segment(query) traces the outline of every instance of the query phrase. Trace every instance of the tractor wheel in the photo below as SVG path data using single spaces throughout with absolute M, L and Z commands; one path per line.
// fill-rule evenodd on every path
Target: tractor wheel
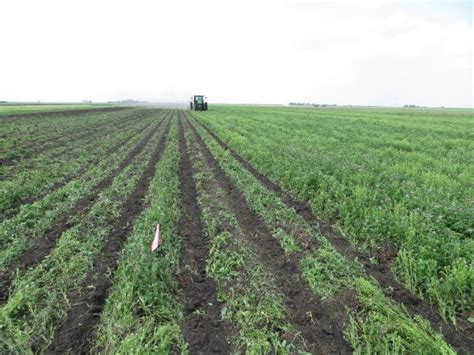
M 203 110 L 207 111 L 208 109 L 208 104 L 206 101 L 204 104 Z

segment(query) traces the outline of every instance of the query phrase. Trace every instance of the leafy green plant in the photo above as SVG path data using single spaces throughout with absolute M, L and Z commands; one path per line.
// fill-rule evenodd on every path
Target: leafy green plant
M 355 247 L 376 253 L 383 248 L 387 240 L 394 242 L 402 252 L 396 261 L 395 273 L 402 282 L 424 298 L 436 304 L 443 316 L 454 321 L 457 315 L 471 309 L 474 302 L 471 277 L 474 273 L 474 250 L 472 237 L 474 232 L 474 184 L 473 156 L 474 146 L 472 134 L 474 127 L 472 111 L 424 109 L 416 112 L 397 109 L 366 109 L 360 108 L 314 109 L 238 106 L 216 106 L 207 113 L 193 112 L 198 121 L 204 124 L 261 172 L 299 198 L 308 201 L 315 212 L 324 219 L 335 221 Z
M 418 317 L 413 318 L 409 317 L 404 309 L 386 300 L 381 291 L 370 282 L 356 277 L 354 284 L 359 293 L 359 300 L 363 306 L 363 311 L 351 311 L 349 322 L 346 332 L 346 336 L 353 348 L 355 354 L 375 353 L 380 354 L 455 354 L 452 348 L 447 345 L 439 334 L 433 332 L 428 322 Z

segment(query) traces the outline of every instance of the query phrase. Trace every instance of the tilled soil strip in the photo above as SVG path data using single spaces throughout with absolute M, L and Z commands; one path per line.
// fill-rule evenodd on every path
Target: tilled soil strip
M 381 262 L 374 266 L 370 261 L 370 256 L 364 253 L 359 252 L 353 248 L 345 238 L 335 232 L 334 228 L 328 223 L 315 216 L 309 204 L 297 200 L 275 183 L 259 172 L 247 161 L 225 143 L 204 124 L 194 120 L 202 127 L 225 149 L 255 177 L 260 182 L 268 189 L 276 194 L 289 208 L 293 208 L 308 224 L 318 226 L 323 236 L 327 238 L 340 254 L 349 259 L 357 259 L 363 266 L 367 275 L 372 277 L 377 280 L 382 287 L 385 294 L 394 300 L 403 304 L 407 309 L 411 315 L 420 315 L 429 321 L 433 329 L 441 332 L 444 336 L 445 340 L 455 348 L 459 353 L 471 353 L 474 348 L 474 340 L 464 329 L 473 328 L 465 322 L 459 320 L 462 329 L 456 329 L 453 325 L 446 323 L 432 307 L 430 304 L 422 300 L 407 289 L 393 278 L 391 273 L 390 264 L 386 262 Z
M 132 115 L 121 118 L 119 122 L 112 123 L 104 122 L 94 127 L 85 129 L 82 131 L 65 137 L 64 135 L 49 137 L 43 137 L 41 141 L 37 142 L 30 142 L 24 146 L 17 147 L 15 148 L 25 150 L 25 153 L 19 157 L 15 157 L 3 159 L 2 164 L 4 166 L 15 166 L 20 161 L 26 161 L 32 158 L 61 146 L 63 147 L 63 150 L 50 157 L 50 159 L 56 158 L 62 154 L 68 148 L 63 146 L 65 141 L 70 142 L 71 140 L 76 144 L 82 141 L 86 142 L 90 142 L 94 139 L 99 139 L 107 134 L 111 125 L 115 128 L 119 125 L 125 126 L 128 124 L 126 119 L 135 117 Z M 140 118 L 144 116 L 147 113 L 142 112 Z
M 298 262 L 295 258 L 286 255 L 261 218 L 254 213 L 248 205 L 244 197 L 221 168 L 194 127 L 188 122 L 190 128 L 203 154 L 208 165 L 226 194 L 228 203 L 248 241 L 256 246 L 256 250 L 261 262 L 271 273 L 275 280 L 275 284 L 284 296 L 284 303 L 287 309 L 287 318 L 294 328 L 301 333 L 311 351 L 327 354 L 351 354 L 351 349 L 344 339 L 343 330 L 333 318 L 330 310 L 323 306 L 321 299 L 313 294 L 304 280 Z
M 0 115 L 0 120 L 17 120 L 33 118 L 41 118 L 44 116 L 52 117 L 57 116 L 65 117 L 74 116 L 78 116 L 84 114 L 107 112 L 123 110 L 129 109 L 132 107 L 107 107 L 103 108 L 83 109 L 70 110 L 54 111 L 31 112 L 29 113 L 21 113 L 9 115 Z
M 13 170 L 21 164 L 31 164 L 31 161 L 39 155 L 54 152 L 60 154 L 54 149 L 62 147 L 62 151 L 64 154 L 64 134 L 69 134 L 64 132 L 60 133 L 56 132 L 50 136 L 47 134 L 40 134 L 36 139 L 32 138 L 22 144 L 16 144 L 12 149 L 14 150 L 13 155 L 0 158 L 0 165 Z M 71 133 L 69 138 L 76 142 L 80 142 L 83 140 L 89 141 L 95 137 L 98 137 L 103 132 L 107 132 L 110 123 L 104 123 L 104 122 L 98 126 L 78 132 Z M 7 179 L 5 176 L 0 176 L 0 181 L 3 181 Z M 122 124 L 127 123 L 125 121 L 120 123 Z
M 47 150 L 51 147 L 51 141 L 55 142 L 63 137 L 65 132 L 59 133 L 55 130 L 49 130 L 52 131 L 44 134 L 37 134 L 33 136 L 27 141 L 15 145 L 15 149 L 19 149 L 23 151 L 27 151 L 26 155 L 19 157 L 9 157 L 0 159 L 0 164 L 6 166 L 15 165 L 19 159 L 26 159 L 30 158 Z M 85 127 L 82 131 L 76 133 L 76 139 L 82 139 L 89 136 L 92 133 L 99 131 L 103 131 L 103 128 L 107 128 L 107 122 L 104 121 L 101 125 L 90 128 Z M 121 122 L 125 122 L 127 118 L 133 118 L 137 113 L 144 114 L 143 110 L 130 109 L 125 112 L 125 116 L 117 118 Z M 25 134 L 29 135 L 29 132 L 24 132 L 17 135 L 22 136 Z M 86 115 L 98 113 L 94 111 Z M 77 119 L 85 115 L 79 115 Z M 66 132 L 66 134 L 73 133 L 71 132 Z M 109 113 L 109 111 L 105 111 L 104 113 Z M 113 109 L 111 112 L 115 114 Z M 1 115 L 0 117 L 0 123 L 1 121 Z
M 119 165 L 108 176 L 103 179 L 93 188 L 91 192 L 79 200 L 72 209 L 63 213 L 52 223 L 52 227 L 45 232 L 42 237 L 36 240 L 31 248 L 24 252 L 5 270 L 0 273 L 0 305 L 4 304 L 8 299 L 8 291 L 16 271 L 23 272 L 41 262 L 50 252 L 55 247 L 58 240 L 64 231 L 72 227 L 69 221 L 74 216 L 85 212 L 91 208 L 96 200 L 100 192 L 110 186 L 117 175 L 130 164 L 133 159 L 141 152 L 160 126 L 167 118 L 163 118 L 157 126 L 148 133 L 127 155 Z
M 179 287 L 182 292 L 183 303 L 185 307 L 184 318 L 181 323 L 181 328 L 184 338 L 188 344 L 190 354 L 227 354 L 231 351 L 226 330 L 228 326 L 224 325 L 220 315 L 221 308 L 217 300 L 215 282 L 206 274 L 206 261 L 209 252 L 208 243 L 204 234 L 201 217 L 201 212 L 197 202 L 197 194 L 192 167 L 188 153 L 181 118 L 179 124 L 179 143 L 180 159 L 178 176 L 180 185 L 182 214 L 178 226 L 178 234 L 182 237 L 181 258 L 181 271 L 177 278 Z
M 56 183 L 51 187 L 39 194 L 35 196 L 29 196 L 25 198 L 17 200 L 13 206 L 5 213 L 5 219 L 12 217 L 22 206 L 27 204 L 31 204 L 41 199 L 47 195 L 61 188 L 74 179 L 80 176 L 90 167 L 98 163 L 102 159 L 93 159 L 86 162 L 78 171 L 67 176 L 61 181 Z M 123 140 L 113 146 L 107 150 L 105 154 L 105 158 L 109 155 L 114 152 L 123 145 L 133 136 L 140 135 L 150 127 L 154 122 L 149 122 L 151 123 L 147 124 L 136 133 L 129 136 Z
M 97 127 L 91 134 L 78 136 L 73 137 L 74 141 L 74 144 L 79 145 L 85 146 L 90 145 L 93 141 L 101 140 L 105 137 L 112 133 L 120 131 L 127 130 L 134 127 L 136 121 L 149 118 L 154 114 L 150 112 L 147 113 L 145 112 L 136 113 L 138 114 L 129 116 L 123 118 L 118 122 L 112 122 L 103 126 Z M 60 143 L 62 150 L 50 153 L 52 154 L 48 157 L 52 160 L 56 159 L 64 156 L 65 152 L 67 152 L 69 148 Z M 69 157 L 75 157 L 75 154 Z
M 88 273 L 82 285 L 82 290 L 72 292 L 68 298 L 72 306 L 69 310 L 65 319 L 56 329 L 52 343 L 46 352 L 54 354 L 58 353 L 62 354 L 71 351 L 75 353 L 89 353 L 94 343 L 95 328 L 99 321 L 102 310 L 108 296 L 112 281 L 109 274 L 114 272 L 118 265 L 120 253 L 132 229 L 135 220 L 144 207 L 145 198 L 151 179 L 155 173 L 157 164 L 160 159 L 165 148 L 171 121 L 169 119 L 164 133 L 158 141 L 149 161 L 134 190 L 122 206 L 120 215 L 112 231 L 106 239 L 102 249 L 94 263 L 92 270 Z
M 28 140 L 21 143 L 16 143 L 15 148 L 30 153 L 38 153 L 34 149 L 38 149 L 50 142 L 56 142 L 56 140 L 65 137 L 74 136 L 74 134 L 79 137 L 85 132 L 86 133 L 98 131 L 102 132 L 106 128 L 112 124 L 116 127 L 117 122 L 112 122 L 109 120 L 101 120 L 90 125 L 85 125 L 83 130 L 76 126 L 72 127 L 65 126 L 65 122 L 61 122 L 61 126 L 64 130 L 58 130 L 56 125 L 53 130 L 48 127 L 44 130 L 38 131 L 35 136 L 31 136 Z M 121 123 L 126 123 L 126 120 L 135 116 L 137 112 L 132 111 L 124 116 L 119 118 L 113 117 Z M 29 135 L 31 134 L 28 132 L 21 132 L 20 136 Z

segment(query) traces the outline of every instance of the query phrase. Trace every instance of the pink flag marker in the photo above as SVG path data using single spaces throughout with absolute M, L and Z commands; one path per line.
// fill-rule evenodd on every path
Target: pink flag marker
M 160 224 L 157 224 L 156 226 L 156 230 L 154 239 L 152 243 L 151 248 L 152 252 L 156 250 L 159 246 L 160 242 Z

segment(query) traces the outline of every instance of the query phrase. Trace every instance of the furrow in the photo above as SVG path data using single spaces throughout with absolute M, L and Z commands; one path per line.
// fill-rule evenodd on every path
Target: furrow
M 132 137 L 140 135 L 148 129 L 153 123 L 153 121 L 147 124 L 137 132 L 129 136 L 123 140 L 114 145 L 110 148 L 104 153 L 104 158 L 100 159 L 90 159 L 83 164 L 76 172 L 68 175 L 64 179 L 53 184 L 53 186 L 49 187 L 44 191 L 36 195 L 31 195 L 20 199 L 13 204 L 5 214 L 5 219 L 10 218 L 16 214 L 23 205 L 31 204 L 41 199 L 48 194 L 53 192 L 61 188 L 74 179 L 80 176 L 90 167 L 102 160 L 107 158 L 110 154 L 114 152 L 119 148 Z
M 72 209 L 58 217 L 53 223 L 51 228 L 45 232 L 41 238 L 37 239 L 29 250 L 24 252 L 5 270 L 0 273 L 0 304 L 4 304 L 8 299 L 8 291 L 14 276 L 16 272 L 23 272 L 29 268 L 41 262 L 50 252 L 55 246 L 58 239 L 64 231 L 72 227 L 71 221 L 71 217 L 84 213 L 93 205 L 98 196 L 99 192 L 109 187 L 112 183 L 114 179 L 144 148 L 157 129 L 166 120 L 164 119 L 153 129 L 133 148 L 112 173 L 103 179 L 93 188 L 91 192 L 79 200 Z
M 194 127 L 188 122 L 190 128 L 209 166 L 220 183 L 228 198 L 228 202 L 234 213 L 238 222 L 249 241 L 257 247 L 257 252 L 263 264 L 272 274 L 275 280 L 275 284 L 285 297 L 284 303 L 288 312 L 287 316 L 290 323 L 303 337 L 311 350 L 323 353 L 350 353 L 351 349 L 344 339 L 343 332 L 331 315 L 329 310 L 323 306 L 321 299 L 313 294 L 304 280 L 297 261 L 294 257 L 286 256 L 277 241 L 272 236 L 262 219 L 251 210 L 245 199 L 219 165 Z
M 15 146 L 16 150 L 24 151 L 20 155 L 6 158 L 2 165 L 12 168 L 15 168 L 19 162 L 28 162 L 42 154 L 54 153 L 49 157 L 53 159 L 63 155 L 63 153 L 69 154 L 70 144 L 78 146 L 86 142 L 90 142 L 106 135 L 110 126 L 115 127 L 119 125 L 128 125 L 127 118 L 132 118 L 133 115 L 117 118 L 118 122 L 111 123 L 106 121 L 97 123 L 92 123 L 86 126 L 88 128 L 81 127 L 79 132 L 61 132 L 51 136 L 43 136 L 38 140 L 31 142 L 24 146 Z M 53 152 L 58 148 L 60 152 Z M 65 148 L 65 142 L 69 145 Z M 80 128 L 76 127 L 74 128 L 77 130 Z
M 181 157 L 178 174 L 181 192 L 181 200 L 182 214 L 178 226 L 178 234 L 182 237 L 181 266 L 181 272 L 178 276 L 179 287 L 182 292 L 183 303 L 185 308 L 184 318 L 181 323 L 182 332 L 192 354 L 199 353 L 230 353 L 230 348 L 226 327 L 221 319 L 221 308 L 217 300 L 215 283 L 206 273 L 206 260 L 209 254 L 209 246 L 203 231 L 200 209 L 197 202 L 197 193 L 191 164 L 187 149 L 183 125 L 180 118 L 179 123 L 179 149 Z
M 28 119 L 33 118 L 41 118 L 45 116 L 50 117 L 54 117 L 58 116 L 62 117 L 66 116 L 68 117 L 77 115 L 97 113 L 105 112 L 118 111 L 123 110 L 130 109 L 130 107 L 112 107 L 108 108 L 86 109 L 67 110 L 59 111 L 41 112 L 21 113 L 23 114 L 4 115 L 0 116 L 0 120 L 11 121 Z
M 166 139 L 170 126 L 169 119 L 163 136 L 159 139 L 150 159 L 134 190 L 123 205 L 121 209 L 120 215 L 114 228 L 107 238 L 99 256 L 96 260 L 92 269 L 86 277 L 83 283 L 82 292 L 75 292 L 68 296 L 71 305 L 64 322 L 57 327 L 52 343 L 45 353 L 64 353 L 73 350 L 88 354 L 93 345 L 95 336 L 95 328 L 99 321 L 99 317 L 109 293 L 112 283 L 109 273 L 114 272 L 117 267 L 120 253 L 133 227 L 133 223 L 144 207 L 144 199 L 151 179 L 155 172 L 157 163 L 160 159 L 166 145 Z
M 452 345 L 456 350 L 462 353 L 469 353 L 474 347 L 474 339 L 461 329 L 457 329 L 452 325 L 445 322 L 431 305 L 414 294 L 393 278 L 391 271 L 390 264 L 382 261 L 375 266 L 370 260 L 370 255 L 356 251 L 345 238 L 338 234 L 330 224 L 317 217 L 308 204 L 297 200 L 277 184 L 272 181 L 258 171 L 247 161 L 240 156 L 235 150 L 230 147 L 205 125 L 197 120 L 194 120 L 210 134 L 220 146 L 229 151 L 229 153 L 259 181 L 268 189 L 273 192 L 290 208 L 292 208 L 309 224 L 317 227 L 325 238 L 331 243 L 340 254 L 349 259 L 358 261 L 362 264 L 367 275 L 374 278 L 381 286 L 386 296 L 390 297 L 394 300 L 403 304 L 411 315 L 420 315 L 429 321 L 433 329 L 442 333 L 448 343 Z M 312 248 L 318 247 L 313 244 Z M 467 325 L 461 328 L 468 328 Z

